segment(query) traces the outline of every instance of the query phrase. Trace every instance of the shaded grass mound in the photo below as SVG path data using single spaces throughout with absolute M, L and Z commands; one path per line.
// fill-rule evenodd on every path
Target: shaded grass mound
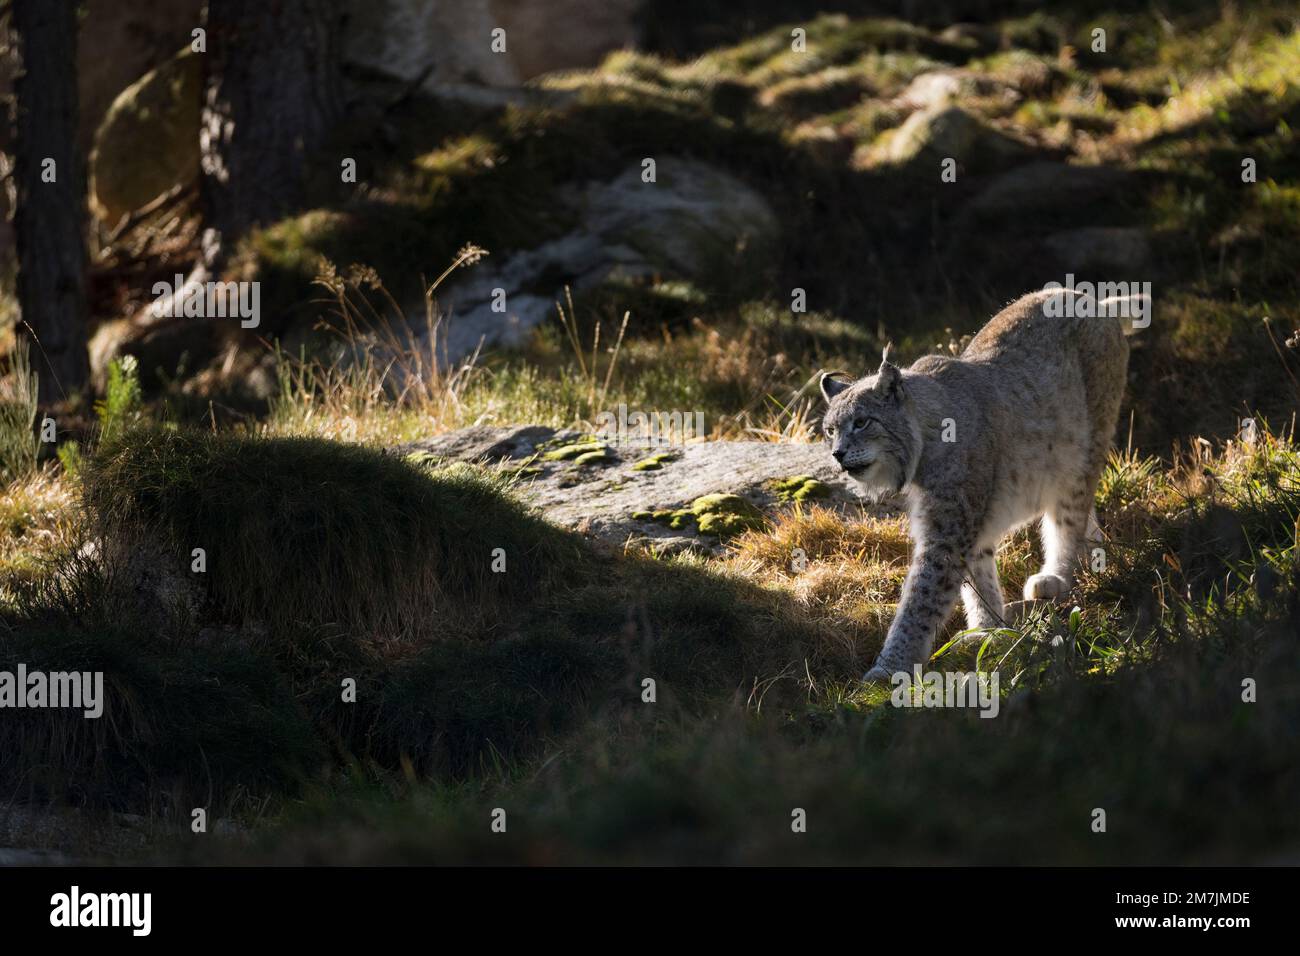
M 194 806 L 236 814 L 258 800 L 295 794 L 304 782 L 345 766 L 398 770 L 444 779 L 470 773 L 485 759 L 517 758 L 583 711 L 592 688 L 611 678 L 608 649 L 547 631 L 551 595 L 590 577 L 593 555 L 579 540 L 533 516 L 496 480 L 467 467 L 434 471 L 372 450 L 322 441 L 136 429 L 108 441 L 84 469 L 83 500 L 100 545 L 92 549 L 69 549 L 39 574 L 11 577 L 0 617 L 0 670 L 103 672 L 103 718 L 84 720 L 79 711 L 28 711 L 0 727 L 0 778 L 13 796 L 183 817 Z M 195 548 L 205 551 L 206 569 L 195 571 Z M 163 591 L 181 595 L 174 603 L 158 599 Z
M 498 608 L 527 600 L 582 568 L 586 552 L 579 540 L 552 527 L 500 492 L 503 486 L 470 469 L 450 469 L 431 474 L 415 464 L 368 449 L 305 438 L 265 439 L 181 431 L 135 430 L 104 447 L 87 470 L 84 501 L 106 535 L 157 535 L 182 568 L 193 569 L 196 549 L 203 549 L 207 569 L 200 576 L 221 619 L 234 623 L 261 623 L 275 629 L 331 624 L 388 638 L 412 636 L 456 618 L 479 619 Z
M 351 770 L 367 778 L 457 782 L 529 759 L 594 712 L 642 707 L 642 679 L 657 679 L 661 696 L 699 713 L 808 657 L 847 675 L 860 664 L 780 595 L 692 564 L 604 554 L 530 514 L 502 482 L 466 465 L 430 471 L 399 457 L 328 441 L 131 429 L 102 446 L 83 472 L 83 500 L 101 545 L 91 550 L 72 547 L 42 574 L 13 579 L 0 612 L 0 668 L 104 673 L 104 718 L 85 721 L 78 712 L 41 713 L 0 726 L 0 777 L 20 799 L 71 801 L 180 819 L 195 805 L 236 817 Z M 170 587 L 184 592 L 190 575 L 202 597 L 163 614 L 149 593 Z M 195 547 L 207 553 L 206 571 L 192 571 Z M 491 570 L 497 548 L 504 554 L 504 571 Z
M 0 629 L 0 669 L 13 673 L 20 662 L 29 671 L 103 673 L 102 716 L 87 720 L 80 709 L 12 710 L 0 724 L 0 780 L 5 782 L 6 799 L 40 803 L 50 800 L 136 812 L 174 812 L 183 817 L 196 805 L 224 814 L 239 804 L 240 795 L 288 788 L 328 759 L 328 752 L 291 693 L 286 675 L 255 650 L 238 643 L 178 647 L 125 621 L 114 624 L 49 619 Z

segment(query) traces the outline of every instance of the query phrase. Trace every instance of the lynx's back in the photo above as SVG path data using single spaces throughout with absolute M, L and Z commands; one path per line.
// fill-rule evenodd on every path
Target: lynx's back
M 1024 296 L 1009 305 L 991 319 L 972 340 L 961 356 L 962 360 L 1015 369 L 1035 377 L 1034 370 L 1047 377 L 1077 362 L 1086 398 L 1086 413 L 1092 423 L 1111 434 L 1126 378 L 1129 349 L 1123 323 L 1115 316 L 1105 315 L 1083 317 L 1063 308 L 1056 311 L 1069 314 L 1049 314 L 1045 307 L 1052 298 L 1073 295 L 1064 291 L 1042 291 Z M 1074 414 L 1083 413 L 1085 409 L 1075 408 Z

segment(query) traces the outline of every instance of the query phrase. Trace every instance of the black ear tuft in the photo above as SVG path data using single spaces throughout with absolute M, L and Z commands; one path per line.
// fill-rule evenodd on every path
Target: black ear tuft
M 837 395 L 850 387 L 850 383 L 840 381 L 832 377 L 834 376 L 847 374 L 840 371 L 823 372 L 820 381 L 820 389 L 826 401 L 829 402 Z

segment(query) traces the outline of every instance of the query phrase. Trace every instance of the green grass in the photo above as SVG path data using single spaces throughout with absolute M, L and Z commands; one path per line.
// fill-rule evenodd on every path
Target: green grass
M 942 644 L 939 668 L 995 667 L 1001 676 L 1001 712 L 994 721 L 955 711 L 900 711 L 854 681 L 882 637 L 885 619 L 864 626 L 804 589 L 809 581 L 830 581 L 853 601 L 852 573 L 878 574 L 886 596 L 898 579 L 861 546 L 885 547 L 881 527 L 856 528 L 825 513 L 795 514 L 778 527 L 744 534 L 728 558 L 707 560 L 582 555 L 545 589 L 514 595 L 511 609 L 418 638 L 285 624 L 269 628 L 223 623 L 218 604 L 201 612 L 207 621 L 160 621 L 143 610 L 133 567 L 114 547 L 63 562 L 57 573 L 16 588 L 0 629 L 0 666 L 105 671 L 110 686 L 103 720 L 27 713 L 6 724 L 0 766 L 24 799 L 157 814 L 162 835 L 144 851 L 174 859 L 258 862 L 590 862 L 837 863 L 996 862 L 1260 862 L 1300 840 L 1288 808 L 1299 793 L 1300 656 L 1293 637 L 1300 619 L 1300 458 L 1293 444 L 1262 431 L 1255 444 L 1200 454 L 1176 471 L 1118 478 L 1138 456 L 1116 457 L 1102 512 L 1109 566 L 1083 579 L 1079 611 L 1039 614 L 977 648 Z M 203 463 L 204 485 L 237 484 L 255 461 L 302 452 L 300 442 L 133 433 L 100 454 L 146 461 L 166 448 L 168 467 L 184 473 Z M 389 465 L 383 455 L 330 446 L 333 481 L 358 496 Z M 251 827 L 241 841 L 195 844 L 182 837 L 193 805 Z M 488 843 L 487 809 L 507 808 L 511 838 Z M 277 501 L 300 483 L 262 471 L 262 496 Z M 405 480 L 437 483 L 441 475 L 395 460 Z M 284 536 L 259 542 L 283 563 L 296 544 Z M 1088 828 L 1094 807 L 1106 808 L 1111 827 L 1103 839 Z M 795 837 L 788 826 L 794 807 L 808 812 L 809 832 Z M 340 574 L 330 584 L 356 601 L 360 580 Z M 806 550 L 809 568 L 791 573 L 789 541 Z M 315 509 L 352 507 L 313 488 Z M 1242 701 L 1243 679 L 1257 681 L 1258 702 Z M 356 703 L 342 701 L 343 680 L 356 680 Z M 643 697 L 647 677 L 656 682 L 653 704 Z
M 610 864 L 1016 864 L 1255 863 L 1284 858 L 1300 838 L 1290 805 L 1300 785 L 1297 775 L 1295 653 L 1278 653 L 1288 637 L 1275 624 L 1270 632 L 1230 646 L 1199 642 L 1194 653 L 1171 646 L 1159 658 L 1106 680 L 1074 676 L 1064 663 L 1050 687 L 1009 700 L 996 720 L 932 712 L 838 709 L 764 719 L 736 706 L 707 721 L 629 709 L 555 751 L 537 776 L 486 782 L 467 792 L 413 786 L 392 794 L 315 801 L 240 859 L 259 861 Z M 1266 705 L 1241 702 L 1241 674 L 1261 675 L 1275 697 Z M 488 809 L 507 809 L 508 835 L 490 836 Z M 791 813 L 798 807 L 807 812 L 807 833 L 791 833 Z M 1091 832 L 1092 811 L 1107 810 L 1107 833 Z
M 31 367 L 26 344 L 19 344 L 10 355 L 11 372 L 0 384 L 0 473 L 8 482 L 26 477 L 35 470 L 38 455 L 37 418 L 37 376 Z
M 80 711 L 23 710 L 10 712 L 0 728 L 0 771 L 11 799 L 40 806 L 47 802 L 167 816 L 180 822 L 193 806 L 209 806 L 220 814 L 248 810 L 246 796 L 293 789 L 328 759 L 328 751 L 291 693 L 282 671 L 268 666 L 266 658 L 237 641 L 169 641 L 142 629 L 129 619 L 110 621 L 106 605 L 92 606 L 104 593 L 83 593 L 72 618 L 46 612 L 18 623 L 12 617 L 0 634 L 0 667 L 12 672 L 20 661 L 31 670 L 104 673 L 104 716 L 85 720 Z M 87 611 L 100 621 L 85 620 Z

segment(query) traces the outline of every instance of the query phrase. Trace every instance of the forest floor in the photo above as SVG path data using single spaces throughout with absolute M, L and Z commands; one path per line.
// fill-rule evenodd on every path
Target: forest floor
M 103 671 L 105 716 L 22 710 L 0 720 L 0 847 L 86 859 L 237 863 L 1295 863 L 1300 841 L 1300 451 L 1294 432 L 1300 362 L 1286 342 L 1300 325 L 1300 149 L 1300 31 L 1287 4 L 1098 15 L 1060 11 L 961 32 L 827 16 L 804 24 L 814 57 L 792 55 L 789 24 L 683 62 L 647 53 L 615 53 L 599 69 L 542 79 L 529 102 L 479 107 L 419 101 L 391 119 L 396 145 L 351 144 L 376 177 L 367 206 L 339 199 L 249 238 L 243 266 L 287 312 L 325 298 L 339 325 L 273 354 L 273 390 L 260 407 L 181 387 L 142 360 L 115 363 L 93 429 L 38 463 L 17 428 L 0 423 L 6 483 L 0 501 L 0 669 Z M 1154 323 L 1137 338 L 1119 443 L 1096 495 L 1106 552 L 1065 603 L 969 641 L 950 623 L 931 667 L 999 674 L 997 718 L 965 708 L 901 708 L 858 681 L 891 621 L 910 548 L 904 518 L 799 502 L 727 531 L 717 552 L 666 554 L 592 539 L 544 521 L 521 503 L 520 470 L 390 455 L 383 449 L 468 426 L 535 424 L 588 431 L 607 408 L 700 410 L 710 438 L 816 442 L 819 369 L 870 370 L 887 340 L 902 360 L 955 349 L 1003 303 L 1052 279 L 1097 236 L 1137 251 L 1123 277 L 1153 282 Z M 425 350 L 339 365 L 331 341 L 353 342 L 387 303 L 418 299 L 433 256 L 441 269 L 471 240 L 498 257 L 568 230 L 563 185 L 616 172 L 670 142 L 742 179 L 775 209 L 784 239 L 768 259 L 694 279 L 621 279 L 583 290 L 520 348 L 445 369 Z M 916 77 L 950 75 L 955 104 L 978 122 L 956 183 L 940 183 L 931 153 L 898 159 Z M 1069 195 L 1022 172 L 1037 164 L 1115 170 L 1112 188 Z M 998 565 L 1010 595 L 1032 571 L 1037 541 L 1025 531 L 1003 542 Z M 794 288 L 808 292 L 810 312 L 791 315 Z M 1107 29 L 1109 53 L 1091 51 L 1095 26 Z

